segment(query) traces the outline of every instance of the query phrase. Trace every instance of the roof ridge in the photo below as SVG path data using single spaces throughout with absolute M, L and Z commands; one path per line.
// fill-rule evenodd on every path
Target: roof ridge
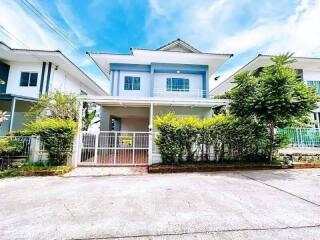
M 179 44 L 180 43 L 184 44 L 185 46 L 186 44 L 186 47 L 194 51 L 194 52 L 201 53 L 201 51 L 200 51 L 183 40 L 179 38 L 176 38 L 178 39 L 169 42 L 164 45 L 163 45 L 156 49 L 157 50 L 162 50 L 162 49 L 167 47 L 175 43 Z

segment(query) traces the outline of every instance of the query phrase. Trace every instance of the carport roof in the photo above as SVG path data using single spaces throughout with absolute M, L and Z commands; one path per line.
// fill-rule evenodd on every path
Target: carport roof
M 215 107 L 227 105 L 230 101 L 227 99 L 185 99 L 181 98 L 177 99 L 162 98 L 148 97 L 139 97 L 131 98 L 125 97 L 103 96 L 81 96 L 78 100 L 85 102 L 94 102 L 100 105 L 109 106 L 148 106 L 152 105 L 157 106 L 155 105 L 162 106 L 180 106 L 203 107 Z

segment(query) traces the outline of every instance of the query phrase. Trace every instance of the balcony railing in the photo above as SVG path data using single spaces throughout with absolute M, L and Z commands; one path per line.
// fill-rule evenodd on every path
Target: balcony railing
M 178 89 L 180 90 L 174 89 L 175 90 L 161 89 L 155 88 L 154 91 L 154 96 L 157 97 L 168 97 L 187 98 L 201 98 L 206 97 L 206 90 L 200 89 Z

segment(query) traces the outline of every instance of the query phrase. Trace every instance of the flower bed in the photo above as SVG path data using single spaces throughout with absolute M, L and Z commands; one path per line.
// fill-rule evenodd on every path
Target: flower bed
M 73 167 L 69 166 L 49 166 L 29 165 L 24 165 L 22 166 L 17 168 L 13 168 L 0 172 L 0 178 L 12 177 L 21 176 L 60 176 L 71 171 Z
M 161 164 L 149 166 L 148 171 L 150 173 L 171 173 L 194 172 L 205 172 L 224 171 L 247 170 L 256 170 L 277 169 L 287 169 L 289 166 L 278 163 L 246 163 L 242 164 L 236 163 L 225 163 L 227 164 L 219 163 L 220 164 L 214 163 L 200 163 L 202 164 L 195 163 L 185 164 L 172 164 L 174 165 L 166 164 Z

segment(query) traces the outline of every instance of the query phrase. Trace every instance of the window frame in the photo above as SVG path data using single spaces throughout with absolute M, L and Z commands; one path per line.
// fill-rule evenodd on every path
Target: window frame
M 306 80 L 306 85 L 308 86 L 312 86 L 316 87 L 316 93 L 319 94 L 320 94 L 320 81 L 316 80 Z
M 166 83 L 166 91 L 171 92 L 189 92 L 190 90 L 190 80 L 188 78 L 172 77 L 171 78 L 167 78 Z M 178 82 L 182 80 L 182 84 L 181 84 Z M 176 80 L 177 82 L 175 83 L 172 81 Z M 181 89 L 180 85 L 183 86 Z
M 140 91 L 141 89 L 141 77 L 139 76 L 124 76 L 124 90 L 127 91 Z M 129 81 L 130 79 L 130 82 L 127 82 L 127 80 Z
M 34 71 L 22 71 L 20 74 L 20 79 L 19 86 L 22 87 L 37 87 L 38 81 L 38 79 L 39 73 Z M 28 80 L 27 85 L 22 85 L 22 75 L 24 74 L 28 74 Z M 32 84 L 31 86 L 31 78 L 32 74 L 36 74 L 36 80 L 35 85 Z

